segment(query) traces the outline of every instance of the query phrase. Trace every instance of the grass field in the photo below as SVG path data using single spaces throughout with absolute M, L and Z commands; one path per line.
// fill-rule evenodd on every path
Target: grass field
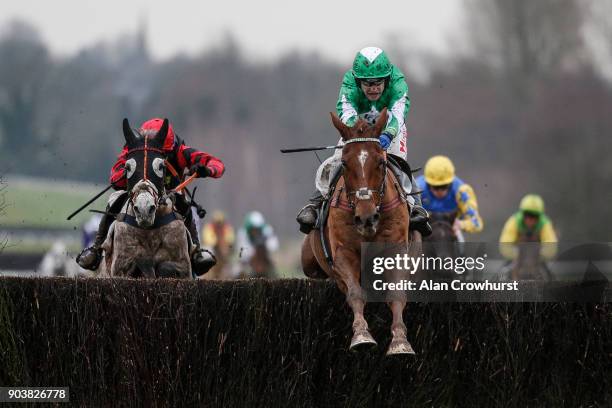
M 51 182 L 43 180 L 9 176 L 5 178 L 6 186 L 3 193 L 6 207 L 0 217 L 0 225 L 4 227 L 59 228 L 68 229 L 77 228 L 92 215 L 86 209 L 70 221 L 66 220 L 67 216 L 104 187 L 100 185 L 71 182 Z M 90 208 L 103 209 L 107 196 L 99 198 Z

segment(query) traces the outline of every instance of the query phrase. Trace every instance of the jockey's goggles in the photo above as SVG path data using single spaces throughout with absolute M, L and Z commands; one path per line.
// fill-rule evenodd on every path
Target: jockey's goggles
M 527 211 L 523 211 L 524 216 L 532 217 L 535 218 L 539 218 L 540 214 L 536 212 Z
M 359 82 L 364 85 L 370 87 L 375 86 L 379 86 L 385 82 L 387 78 L 383 77 L 384 78 L 375 78 L 359 79 Z
M 450 184 L 443 184 L 445 185 L 433 186 L 430 185 L 430 188 L 433 190 L 439 191 L 448 190 L 450 188 Z

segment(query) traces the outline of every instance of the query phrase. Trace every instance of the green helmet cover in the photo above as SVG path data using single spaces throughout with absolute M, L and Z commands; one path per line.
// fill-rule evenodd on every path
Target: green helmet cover
M 358 79 L 384 78 L 390 75 L 392 70 L 392 66 L 385 52 L 381 49 L 377 47 L 366 47 L 359 51 L 354 59 L 352 72 L 355 78 Z

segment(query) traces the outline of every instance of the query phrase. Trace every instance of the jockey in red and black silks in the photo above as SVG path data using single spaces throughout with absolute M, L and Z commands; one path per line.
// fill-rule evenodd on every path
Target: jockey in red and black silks
M 222 161 L 216 157 L 188 146 L 174 131 L 170 123 L 163 147 L 167 162 L 182 176 L 187 168 L 191 174 L 196 173 L 199 178 L 207 177 L 220 178 L 224 173 L 225 167 Z M 190 207 L 182 195 L 176 195 L 175 208 L 184 218 L 185 224 L 197 249 L 192 256 L 193 271 L 208 271 L 216 262 L 214 256 L 208 251 L 200 248 L 199 240 L 195 224 Z M 122 150 L 111 170 L 110 182 L 117 191 L 111 195 L 106 211 L 110 214 L 118 214 L 129 196 L 124 192 L 127 188 L 127 177 L 125 171 L 125 166 L 129 148 L 125 145 Z M 112 215 L 104 215 L 100 223 L 94 244 L 83 250 L 77 258 L 79 265 L 85 269 L 94 270 L 98 268 L 102 254 L 101 246 L 114 219 Z M 140 134 L 156 134 L 162 127 L 163 119 L 155 118 L 143 123 L 138 130 Z M 182 181 L 168 172 L 164 183 L 167 190 L 174 188 Z
M 163 145 L 163 149 L 167 155 L 167 161 L 182 175 L 185 168 L 198 172 L 199 177 L 207 177 L 220 178 L 223 174 L 225 170 L 223 162 L 219 159 L 207 153 L 195 149 L 186 145 L 183 140 L 178 137 L 174 131 L 172 125 L 170 125 Z M 111 170 L 110 182 L 112 183 L 116 190 L 122 190 L 126 188 L 127 182 L 124 172 L 124 168 L 128 151 L 127 145 L 121 152 Z M 163 120 L 158 118 L 154 118 L 143 123 L 140 128 L 140 132 L 157 132 L 162 126 Z M 170 174 L 166 182 L 166 188 L 170 189 L 175 187 L 181 182 Z

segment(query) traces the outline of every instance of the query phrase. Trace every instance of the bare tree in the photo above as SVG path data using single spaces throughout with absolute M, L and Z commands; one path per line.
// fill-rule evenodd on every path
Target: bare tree
M 2 175 L 0 175 L 0 218 L 4 217 L 6 213 L 6 189 L 7 185 Z M 0 254 L 4 249 L 8 242 L 8 237 L 0 235 Z
M 534 80 L 562 71 L 566 68 L 578 66 L 584 62 L 584 51 L 581 31 L 582 21 L 582 12 L 577 0 L 541 0 L 537 1 L 523 0 L 466 0 L 466 9 L 469 34 L 475 58 L 502 71 L 506 75 L 508 88 L 518 92 L 518 96 L 525 97 L 525 92 Z
M 50 62 L 47 50 L 35 29 L 26 23 L 15 21 L 8 25 L 0 40 L 0 131 L 2 135 L 2 147 L 5 152 L 11 151 L 4 159 L 11 159 L 17 153 L 26 150 L 29 143 L 36 139 L 35 119 L 39 108 L 40 94 L 46 73 L 49 68 Z

